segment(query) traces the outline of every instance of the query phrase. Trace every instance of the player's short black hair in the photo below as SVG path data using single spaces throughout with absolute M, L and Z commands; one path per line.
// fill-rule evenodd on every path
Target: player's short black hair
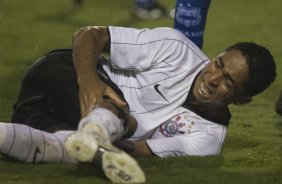
M 243 93 L 244 96 L 251 97 L 256 95 L 260 93 L 270 86 L 270 85 L 274 80 L 276 76 L 276 67 L 274 59 L 272 55 L 268 49 L 263 46 L 257 44 L 252 42 L 239 42 L 227 48 L 225 51 L 229 51 L 235 49 L 235 50 L 239 50 L 245 58 L 249 68 L 249 79 L 245 85 Z

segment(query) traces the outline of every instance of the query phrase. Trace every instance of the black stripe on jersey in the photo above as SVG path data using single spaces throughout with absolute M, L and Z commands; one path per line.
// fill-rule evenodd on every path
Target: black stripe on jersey
M 14 145 L 15 141 L 16 134 L 15 136 L 16 133 L 14 123 L 13 125 L 12 123 L 14 132 L 13 139 L 13 140 L 8 152 L 5 154 L 9 155 Z
M 130 112 L 133 112 L 137 114 L 143 114 L 150 113 L 159 109 L 163 107 L 158 107 L 160 108 L 156 108 L 149 111 L 139 112 L 135 112 L 137 111 L 130 110 Z M 182 95 L 186 95 L 184 94 L 189 93 L 189 91 L 186 92 Z
M 62 157 L 59 163 L 62 163 L 65 155 L 63 145 L 60 141 L 60 139 L 54 134 L 53 133 L 54 136 L 57 140 L 61 146 L 62 152 Z
M 145 45 L 157 42 L 166 41 L 175 41 L 179 42 L 187 47 L 193 51 L 198 57 L 202 59 L 202 60 L 205 65 L 205 61 L 206 61 L 208 60 L 204 60 L 195 50 L 190 47 L 189 46 L 186 42 L 185 44 L 182 40 L 174 39 L 164 38 L 162 39 L 156 40 L 144 43 L 127 43 L 115 42 L 111 42 L 111 44 L 115 44 L 128 45 Z
M 135 87 L 123 85 L 118 85 L 118 87 L 123 87 L 133 89 L 140 89 L 150 86 L 160 83 L 162 81 L 164 81 L 172 78 L 182 74 L 183 73 L 187 72 L 185 71 L 182 72 L 177 74 L 176 74 L 173 76 L 168 77 L 160 80 L 159 81 L 155 81 L 154 83 L 149 84 L 139 87 Z M 192 74 L 186 75 L 188 76 L 194 74 L 194 72 L 190 73 Z
M 33 145 L 32 133 L 31 132 L 31 127 L 28 127 L 30 135 L 31 143 L 29 149 L 29 150 L 24 160 L 23 161 L 23 162 L 27 162 L 26 161 L 30 153 L 31 149 Z

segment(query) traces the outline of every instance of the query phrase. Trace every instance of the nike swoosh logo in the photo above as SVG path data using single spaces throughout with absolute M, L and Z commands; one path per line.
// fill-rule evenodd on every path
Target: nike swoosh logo
M 37 155 L 41 153 L 40 149 L 37 147 L 36 147 L 33 157 L 33 162 L 31 163 L 35 164 L 36 162 Z
M 156 90 L 158 94 L 162 96 L 167 102 L 169 102 L 163 95 L 159 90 L 159 88 L 160 84 L 156 84 L 155 86 L 154 84 L 154 89 Z

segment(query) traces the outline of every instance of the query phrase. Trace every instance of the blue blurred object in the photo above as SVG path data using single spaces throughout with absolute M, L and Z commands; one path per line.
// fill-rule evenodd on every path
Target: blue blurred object
M 203 41 L 203 37 L 205 26 L 207 13 L 209 6 L 211 0 L 177 0 L 176 4 L 174 22 L 174 28 L 180 31 L 191 40 L 200 48 L 202 49 Z
M 138 7 L 149 8 L 152 6 L 154 6 L 152 5 L 156 2 L 153 0 L 134 0 L 135 5 L 140 6 Z

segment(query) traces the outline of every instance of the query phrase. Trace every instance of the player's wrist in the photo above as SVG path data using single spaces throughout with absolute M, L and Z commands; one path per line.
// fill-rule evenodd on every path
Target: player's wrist
M 135 146 L 133 142 L 128 140 L 124 140 L 119 142 L 117 142 L 113 144 L 127 153 L 130 154 L 134 152 L 135 150 Z

